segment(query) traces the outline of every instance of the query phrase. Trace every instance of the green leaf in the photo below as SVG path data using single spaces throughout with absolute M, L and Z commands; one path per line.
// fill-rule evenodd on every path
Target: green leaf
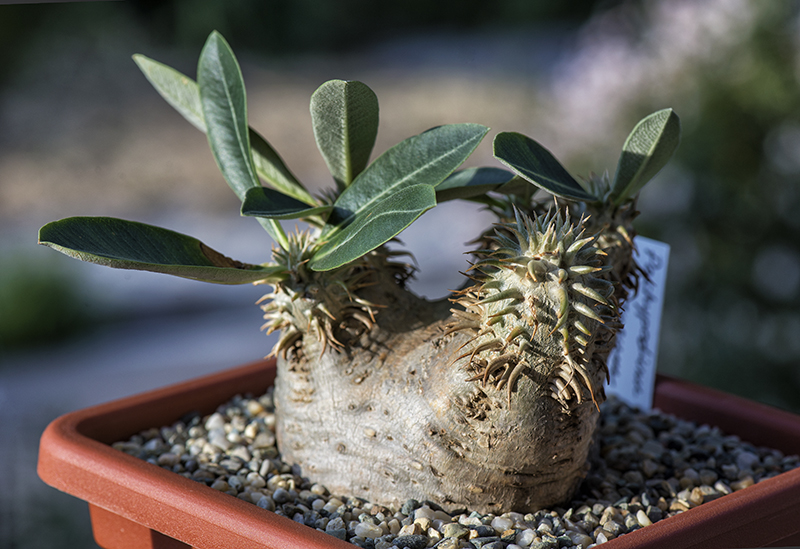
M 73 217 L 50 223 L 40 228 L 39 243 L 80 260 L 116 268 L 157 272 L 201 281 L 225 284 L 240 284 L 261 281 L 276 281 L 284 278 L 285 268 L 277 266 L 262 266 L 240 263 L 224 256 L 192 237 L 165 229 L 141 223 L 105 217 Z
M 341 266 L 360 257 L 386 242 L 401 232 L 425 212 L 436 205 L 436 193 L 431 185 L 420 184 L 407 187 L 387 196 L 382 200 L 372 206 L 367 214 L 359 216 L 356 220 L 323 244 L 311 260 L 310 267 L 317 271 L 327 271 Z
M 230 47 L 220 34 L 214 30 L 207 40 L 202 50 L 198 64 L 198 82 L 201 106 L 206 124 L 208 140 L 217 165 L 231 188 L 243 202 L 247 189 L 260 186 L 251 154 L 247 114 L 245 88 L 239 65 Z M 257 218 L 272 237 L 285 249 L 289 246 L 286 236 L 278 222 L 270 219 Z
M 464 162 L 481 141 L 489 128 L 476 124 L 453 124 L 434 128 L 405 140 L 386 151 L 364 170 L 338 198 L 334 204 L 334 209 L 322 234 L 323 239 L 331 236 L 361 216 L 368 215 L 373 206 L 406 187 L 422 184 L 436 186 Z
M 539 189 L 533 188 L 532 189 L 529 181 L 516 175 L 515 177 L 493 191 L 499 194 L 512 195 L 522 195 L 527 196 L 531 195 Z
M 249 128 L 247 122 L 247 114 L 245 88 L 240 69 L 231 49 L 219 33 L 213 32 L 209 37 L 201 53 L 198 65 L 198 81 L 202 111 L 206 122 L 208 140 L 215 159 L 224 177 L 239 198 L 243 200 L 246 190 L 259 185 L 250 151 Z
M 326 205 L 314 207 L 310 207 L 306 203 L 272 189 L 259 186 L 249 189 L 246 193 L 241 210 L 242 215 L 249 216 L 264 217 L 274 219 L 290 219 L 303 218 L 324 213 L 332 209 L 332 205 Z
M 250 128 L 249 135 L 254 164 L 259 175 L 265 179 L 267 183 L 282 193 L 293 197 L 309 205 L 315 206 L 318 202 L 313 197 L 294 176 L 274 149 L 262 136 Z
M 497 190 L 515 178 L 514 174 L 503 169 L 490 167 L 482 167 L 478 168 L 470 168 L 458 171 L 449 176 L 436 187 L 436 198 L 439 203 L 455 199 L 467 199 L 482 195 L 488 192 Z
M 195 81 L 176 70 L 168 66 L 140 54 L 134 54 L 133 59 L 148 80 L 163 98 L 187 120 L 202 132 L 206 133 L 206 126 L 200 102 L 200 97 L 198 87 Z
M 588 193 L 566 170 L 550 152 L 534 140 L 515 132 L 501 132 L 494 138 L 494 156 L 520 176 L 541 188 L 557 196 L 572 200 L 595 202 L 597 198 Z
M 310 109 L 315 138 L 319 149 L 340 190 L 346 188 L 367 165 L 377 135 L 379 119 L 379 111 L 378 100 L 374 92 L 366 85 L 357 81 L 331 80 L 320 86 L 312 95 Z
M 206 134 L 206 125 L 200 99 L 199 87 L 195 81 L 174 69 L 137 53 L 133 58 L 146 77 L 162 97 L 185 118 L 202 132 Z M 314 199 L 291 172 L 277 153 L 265 139 L 250 127 L 249 134 L 252 155 L 256 170 L 269 184 L 278 190 L 310 205 L 317 204 Z
M 611 192 L 610 198 L 616 206 L 632 197 L 665 166 L 679 145 L 681 128 L 679 119 L 672 109 L 668 108 L 656 112 L 641 120 L 632 131 L 623 146 Z

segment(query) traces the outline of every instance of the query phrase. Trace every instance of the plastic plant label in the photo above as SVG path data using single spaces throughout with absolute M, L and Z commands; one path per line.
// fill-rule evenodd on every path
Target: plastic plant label
M 643 237 L 636 236 L 634 257 L 647 276 L 640 276 L 638 292 L 627 300 L 622 316 L 624 328 L 617 333 L 616 345 L 608 359 L 610 382 L 606 390 L 607 394 L 616 396 L 628 404 L 644 411 L 652 410 L 654 386 L 656 372 L 660 327 L 670 246 L 664 243 Z

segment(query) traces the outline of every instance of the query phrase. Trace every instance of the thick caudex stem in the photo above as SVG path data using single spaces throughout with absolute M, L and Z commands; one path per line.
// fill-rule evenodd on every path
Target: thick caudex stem
M 288 281 L 273 292 L 282 295 L 268 312 L 289 338 L 278 350 L 279 375 L 276 380 L 277 436 L 284 459 L 300 466 L 302 473 L 336 493 L 353 495 L 396 508 L 409 498 L 433 501 L 451 510 L 467 508 L 482 512 L 531 511 L 567 501 L 583 478 L 607 373 L 605 358 L 617 324 L 618 308 L 611 284 L 604 278 L 606 256 L 585 228 L 585 217 L 574 223 L 568 214 L 559 211 L 529 218 L 520 213 L 514 222 L 502 224 L 469 273 L 475 283 L 452 297 L 455 303 L 420 300 L 376 268 L 357 290 L 339 294 L 339 316 L 326 304 L 333 317 L 313 312 L 320 302 Z M 368 303 L 375 320 L 370 326 L 346 315 L 351 303 Z M 316 319 L 321 328 L 299 331 L 302 318 Z M 359 277 L 359 269 L 313 276 Z M 335 286 L 309 278 L 332 293 Z M 345 347 L 335 345 L 323 322 Z

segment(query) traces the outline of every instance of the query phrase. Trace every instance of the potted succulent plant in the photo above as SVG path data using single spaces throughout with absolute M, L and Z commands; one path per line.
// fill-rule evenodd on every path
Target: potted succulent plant
M 282 458 L 327 490 L 398 510 L 408 500 L 434 501 L 442 511 L 468 509 L 482 513 L 531 512 L 568 501 L 584 478 L 608 374 L 606 359 L 619 329 L 621 308 L 644 274 L 632 258 L 637 193 L 666 163 L 679 143 L 680 121 L 670 108 L 643 118 L 625 142 L 613 180 L 605 175 L 578 182 L 544 147 L 522 134 L 501 132 L 494 138 L 494 156 L 510 169 L 476 168 L 456 171 L 489 131 L 477 123 L 440 126 L 403 141 L 369 162 L 378 127 L 378 101 L 368 86 L 356 81 L 326 81 L 310 98 L 315 139 L 336 186 L 320 198 L 309 194 L 263 137 L 248 126 L 244 84 L 236 59 L 221 34 L 210 35 L 199 58 L 197 81 L 139 54 L 134 60 L 161 95 L 198 129 L 205 132 L 221 173 L 242 202 L 241 214 L 255 217 L 276 244 L 270 259 L 259 265 L 238 263 L 187 235 L 140 223 L 109 218 L 69 218 L 43 226 L 39 242 L 75 258 L 116 268 L 146 270 L 214 283 L 270 285 L 261 302 L 268 331 L 281 333 L 273 350 L 276 371 L 254 365 L 234 381 L 224 376 L 200 383 L 218 402 L 248 387 L 256 373 L 265 381 L 252 386 L 264 390 L 274 374 L 275 431 Z M 387 243 L 438 202 L 460 198 L 482 203 L 497 216 L 497 226 L 482 233 L 463 287 L 446 300 L 431 302 L 414 295 L 405 285 L 414 272 Z M 186 536 L 160 516 L 166 497 L 150 511 L 124 517 L 116 500 L 92 499 L 94 519 L 132 530 L 129 519 L 145 524 L 144 537 L 153 529 L 177 538 Z M 123 420 L 118 408 L 109 408 L 123 438 L 147 427 L 145 409 L 170 411 L 169 421 L 209 405 L 188 400 L 178 410 L 161 395 L 135 402 L 136 419 Z M 248 517 L 230 521 L 220 534 L 189 534 L 184 541 L 200 547 L 203 538 L 215 547 L 237 522 L 244 532 L 233 544 L 253 547 L 276 542 L 249 535 L 262 510 L 254 509 Z M 81 458 L 65 469 L 55 465 L 58 452 L 44 445 L 56 437 L 56 427 L 45 434 L 39 474 L 61 489 Z M 62 421 L 74 433 L 108 444 L 115 441 L 94 413 Z M 127 475 L 141 467 L 127 460 L 128 472 L 114 475 L 136 485 L 120 498 L 139 498 L 144 488 Z M 301 219 L 308 226 L 287 235 L 279 221 Z M 99 474 L 76 491 L 83 498 L 87 483 L 107 487 L 112 475 Z M 106 447 L 100 451 L 105 458 L 119 452 Z M 186 508 L 182 517 L 207 511 Z M 311 536 L 309 544 L 327 543 Z

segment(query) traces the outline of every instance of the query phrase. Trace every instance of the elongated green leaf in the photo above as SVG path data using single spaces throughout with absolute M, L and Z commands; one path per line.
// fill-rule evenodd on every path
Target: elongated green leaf
M 141 223 L 105 217 L 73 217 L 50 223 L 41 228 L 39 234 L 39 243 L 57 250 L 73 258 L 114 268 L 149 271 L 220 284 L 240 284 L 266 280 L 276 281 L 284 277 L 285 268 L 276 266 L 262 266 L 240 263 L 224 256 L 192 237 L 165 229 Z
M 532 188 L 529 181 L 519 176 L 516 176 L 493 191 L 499 194 L 513 195 L 531 195 L 539 189 Z
M 265 179 L 267 183 L 279 191 L 295 198 L 309 205 L 314 206 L 318 203 L 313 197 L 296 178 L 284 163 L 282 159 L 269 143 L 250 127 L 249 135 L 254 164 L 259 175 Z
M 140 54 L 135 54 L 132 58 L 148 80 L 163 98 L 188 121 L 202 132 L 206 133 L 206 126 L 200 102 L 200 97 L 198 87 L 195 81 L 176 70 L 168 66 Z
M 246 193 L 241 210 L 242 215 L 249 216 L 264 217 L 274 219 L 292 219 L 308 217 L 329 211 L 333 207 L 329 205 L 310 207 L 305 203 L 271 189 L 259 186 L 249 189 Z
M 534 184 L 555 195 L 572 200 L 589 201 L 595 202 L 597 198 L 588 193 L 566 170 L 550 152 L 534 140 L 515 132 L 501 132 L 495 137 L 493 145 L 495 157 L 519 175 Z
M 513 179 L 516 175 L 503 169 L 490 167 L 482 167 L 478 168 L 470 168 L 458 171 L 449 176 L 436 187 L 436 198 L 439 203 L 455 199 L 467 199 L 482 195 L 488 192 L 496 190 Z
M 214 30 L 207 40 L 201 53 L 198 65 L 198 81 L 201 105 L 207 129 L 207 136 L 213 155 L 220 170 L 231 188 L 243 202 L 247 189 L 260 186 L 251 154 L 244 83 L 238 63 L 230 47 L 220 34 Z M 259 222 L 280 246 L 286 249 L 290 245 L 278 221 L 264 218 L 257 218 Z
M 627 138 L 620 156 L 610 198 L 617 205 L 632 197 L 665 166 L 679 145 L 681 128 L 679 117 L 669 108 L 655 112 L 639 122 Z
M 198 79 L 201 107 L 206 123 L 208 140 L 215 159 L 224 177 L 239 198 L 243 200 L 246 190 L 259 185 L 250 151 L 249 128 L 247 122 L 247 113 L 245 89 L 240 69 L 231 49 L 219 33 L 213 32 L 209 37 L 201 53 L 198 65 Z
M 362 215 L 320 247 L 312 259 L 310 265 L 313 270 L 324 271 L 336 268 L 356 259 L 383 244 L 401 232 L 421 215 L 436 205 L 435 189 L 429 185 L 422 184 L 404 188 L 388 196 L 372 206 L 367 214 Z
M 364 170 L 338 198 L 334 204 L 334 209 L 323 232 L 323 239 L 328 238 L 361 216 L 368 215 L 372 207 L 389 196 L 407 187 L 421 184 L 436 186 L 461 165 L 477 146 L 488 130 L 485 126 L 474 124 L 453 124 L 434 128 L 405 140 L 386 151 Z
M 162 97 L 185 118 L 202 132 L 206 134 L 206 125 L 200 100 L 199 87 L 194 80 L 174 69 L 140 54 L 132 56 L 146 77 Z M 250 127 L 249 134 L 252 155 L 258 175 L 264 178 L 268 184 L 278 190 L 310 205 L 317 203 L 291 172 L 277 153 L 265 139 Z
M 330 80 L 319 87 L 312 96 L 310 108 L 314 133 L 318 147 L 340 190 L 346 188 L 367 165 L 377 135 L 379 120 L 379 111 L 378 100 L 374 92 L 366 85 L 357 81 Z

